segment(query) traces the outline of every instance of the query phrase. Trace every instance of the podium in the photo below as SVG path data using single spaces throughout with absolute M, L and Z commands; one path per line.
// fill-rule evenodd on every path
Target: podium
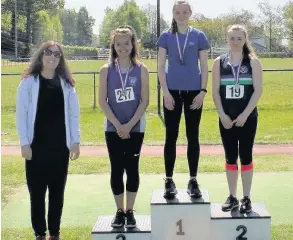
M 137 227 L 135 228 L 130 229 L 120 228 L 112 228 L 111 226 L 111 222 L 114 217 L 114 215 L 112 216 L 103 216 L 99 217 L 92 231 L 92 239 L 95 240 L 111 240 L 115 239 L 120 240 L 139 240 L 137 239 L 146 240 L 151 240 L 151 229 L 150 216 L 137 215 L 135 216 L 137 223 Z
M 271 226 L 271 218 L 263 203 L 252 203 L 252 211 L 246 214 L 242 214 L 238 211 L 226 212 L 221 211 L 221 203 L 211 204 L 211 219 L 212 239 L 225 240 L 270 240 Z
M 115 229 L 111 228 L 111 222 L 114 216 L 100 216 L 97 220 L 92 232 L 92 239 L 95 240 L 191 240 L 271 240 L 271 217 L 268 212 L 263 203 L 252 203 L 252 212 L 246 214 L 242 214 L 237 210 L 226 212 L 222 212 L 221 207 L 222 203 L 211 203 L 210 200 L 208 190 L 201 188 L 202 198 L 198 199 L 192 199 L 187 193 L 185 189 L 178 189 L 178 193 L 174 199 L 170 200 L 166 200 L 163 196 L 163 190 L 154 190 L 152 194 L 151 203 L 151 215 L 147 216 L 135 215 L 137 222 L 137 228 L 130 229 L 120 228 Z
M 163 196 L 163 190 L 158 190 L 153 192 L 151 203 L 151 211 L 152 233 L 152 239 L 166 239 L 171 240 L 180 239 L 184 240 L 193 239 L 210 239 L 210 218 L 211 220 L 210 211 L 210 204 L 208 191 L 202 189 L 202 198 L 195 200 L 191 199 L 185 190 L 179 189 L 176 197 L 172 200 L 166 200 Z

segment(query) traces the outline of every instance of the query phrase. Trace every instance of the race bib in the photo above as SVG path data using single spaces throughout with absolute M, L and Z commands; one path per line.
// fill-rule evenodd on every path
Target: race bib
M 135 100 L 133 87 L 127 87 L 124 92 L 122 89 L 123 88 L 117 89 L 115 89 L 116 102 L 118 103 L 130 101 Z
M 227 85 L 226 88 L 226 99 L 239 99 L 243 98 L 244 94 L 244 86 L 242 85 L 237 86 L 239 87 L 235 87 L 235 85 Z

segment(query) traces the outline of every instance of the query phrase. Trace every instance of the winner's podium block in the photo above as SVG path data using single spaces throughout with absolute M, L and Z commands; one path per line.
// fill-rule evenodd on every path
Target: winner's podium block
M 252 212 L 245 214 L 241 214 L 238 209 L 231 212 L 223 212 L 221 209 L 222 204 L 218 203 L 211 203 L 211 226 L 212 238 L 210 239 L 217 240 L 271 240 L 271 217 L 268 212 L 263 203 L 252 203 Z
M 164 190 L 155 190 L 153 193 L 151 203 L 151 217 L 152 239 L 155 240 L 184 240 L 199 239 L 201 240 L 210 239 L 210 222 L 211 216 L 209 195 L 207 190 L 201 190 L 203 196 L 199 199 L 191 199 L 184 188 L 184 190 L 178 190 L 178 193 L 174 199 L 170 200 L 166 200 L 163 196 Z
M 151 240 L 151 229 L 150 216 L 145 216 L 137 215 L 135 216 L 137 223 L 137 227 L 128 229 L 124 228 L 112 228 L 111 226 L 111 222 L 114 217 L 115 216 L 103 216 L 99 217 L 92 231 L 92 240 Z

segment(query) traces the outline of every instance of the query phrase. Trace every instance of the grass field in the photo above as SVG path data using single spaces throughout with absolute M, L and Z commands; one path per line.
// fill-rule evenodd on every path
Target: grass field
M 256 143 L 289 143 L 293 141 L 293 126 L 293 71 L 289 72 L 264 72 L 264 92 L 259 104 L 259 127 L 256 139 Z M 94 78 L 93 74 L 75 74 L 76 85 L 80 100 L 81 110 L 81 118 L 82 144 L 88 145 L 95 144 L 104 144 L 104 117 L 99 108 L 93 109 L 94 97 Z M 17 144 L 18 140 L 15 128 L 15 107 L 16 91 L 20 78 L 19 76 L 2 76 L 1 84 L 2 90 L 2 133 L 2 144 Z M 162 120 L 157 114 L 157 74 L 150 74 L 150 105 L 148 109 L 147 120 L 147 127 L 145 143 L 150 144 L 162 144 L 164 141 L 164 126 Z M 216 111 L 211 96 L 211 77 L 210 75 L 208 87 L 209 91 L 205 100 L 200 133 L 201 143 L 220 143 L 220 139 L 217 122 L 218 120 Z M 70 62 L 71 72 L 98 72 L 101 66 L 105 61 L 74 61 Z M 293 67 L 293 59 L 262 59 L 263 69 L 280 69 Z M 22 73 L 28 65 L 19 65 L 15 66 L 2 67 L 2 73 Z M 184 124 L 181 124 L 180 133 L 178 143 L 182 144 L 186 143 Z M 156 60 L 146 60 L 145 63 L 148 67 L 150 71 L 156 71 Z M 98 75 L 96 75 L 96 91 L 98 91 Z M 209 65 L 213 63 L 210 60 Z M 184 117 L 181 121 L 184 122 Z
M 89 158 L 83 157 L 76 161 L 71 162 L 66 190 L 65 203 L 61 232 L 64 239 L 69 240 L 90 239 L 90 232 L 98 215 L 113 214 L 114 204 L 109 185 L 109 163 L 107 158 L 93 157 Z M 292 205 L 293 191 L 292 185 L 293 175 L 293 156 L 283 155 L 276 155 L 272 156 L 255 156 L 255 173 L 252 191 L 253 200 L 264 202 L 269 212 L 272 216 L 272 240 L 286 240 L 293 239 L 293 209 Z M 32 239 L 32 231 L 30 227 L 29 212 L 29 201 L 27 189 L 25 185 L 24 162 L 20 157 L 2 156 L 2 240 L 19 239 Z M 164 167 L 162 158 L 154 157 L 142 157 L 140 166 L 141 178 L 141 185 L 135 208 L 137 214 L 150 214 L 149 198 L 153 189 L 162 188 Z M 224 172 L 224 158 L 216 156 L 203 156 L 200 161 L 199 180 L 202 187 L 209 190 L 211 202 L 222 202 L 227 196 L 227 185 Z M 188 179 L 186 158 L 181 157 L 176 160 L 176 173 L 174 177 L 178 188 L 185 188 Z M 241 185 L 239 180 L 238 192 L 241 197 Z

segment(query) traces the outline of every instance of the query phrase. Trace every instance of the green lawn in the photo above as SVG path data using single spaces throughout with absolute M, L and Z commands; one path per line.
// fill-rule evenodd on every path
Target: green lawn
M 264 93 L 259 104 L 259 127 L 256 139 L 256 143 L 291 143 L 293 139 L 293 124 L 292 118 L 293 112 L 293 71 L 289 72 L 264 72 Z M 104 144 L 103 130 L 104 124 L 104 116 L 98 107 L 94 110 L 92 109 L 94 102 L 94 78 L 93 74 L 75 74 L 76 85 L 80 100 L 81 114 L 82 144 Z M 1 84 L 2 90 L 2 132 L 7 133 L 2 138 L 2 144 L 17 144 L 18 140 L 15 128 L 15 108 L 16 90 L 20 77 L 18 76 L 2 76 Z M 157 114 L 157 74 L 150 74 L 150 105 L 148 109 L 147 120 L 147 127 L 145 143 L 152 144 L 162 144 L 164 141 L 164 127 L 161 119 Z M 211 91 L 211 75 L 210 77 L 208 91 L 205 101 L 200 133 L 201 142 L 213 144 L 220 142 L 217 120 L 217 114 L 212 100 Z M 72 71 L 86 72 L 99 71 L 100 67 L 105 61 L 74 61 L 69 63 Z M 270 68 L 292 68 L 293 64 L 293 59 L 262 59 L 263 67 L 267 69 Z M 16 66 L 9 66 L 1 68 L 3 73 L 12 72 L 16 72 L 21 73 L 28 65 L 20 65 Z M 184 124 L 181 124 L 180 133 L 178 143 L 182 144 L 186 144 Z M 144 63 L 149 67 L 150 71 L 156 71 L 156 64 L 155 60 L 148 60 Z M 96 93 L 98 90 L 98 75 L 96 75 Z M 97 95 L 96 101 L 99 99 Z
M 113 214 L 114 204 L 109 185 L 109 163 L 107 158 L 93 157 L 89 158 L 83 157 L 77 161 L 71 162 L 65 197 L 65 205 L 61 231 L 63 238 L 67 240 L 90 239 L 90 233 L 95 221 L 99 215 Z M 293 239 L 293 224 L 292 209 L 293 188 L 291 183 L 293 179 L 293 156 L 287 155 L 275 155 L 273 156 L 256 156 L 254 160 L 255 164 L 255 173 L 252 194 L 253 200 L 264 202 L 272 217 L 272 240 L 278 240 Z M 32 231 L 30 227 L 29 212 L 29 201 L 27 189 L 25 185 L 24 162 L 20 157 L 2 156 L 2 240 L 19 239 L 32 239 Z M 141 185 L 136 204 L 137 214 L 150 214 L 149 200 L 153 189 L 163 188 L 163 158 L 155 157 L 142 157 L 140 166 L 141 176 Z M 200 163 L 199 181 L 202 187 L 209 190 L 211 202 L 221 202 L 225 199 L 227 192 L 227 185 L 224 172 L 224 158 L 217 156 L 202 156 Z M 188 179 L 186 158 L 181 157 L 176 160 L 176 172 L 174 178 L 179 188 L 185 188 Z M 241 197 L 241 181 L 239 181 L 238 193 Z

